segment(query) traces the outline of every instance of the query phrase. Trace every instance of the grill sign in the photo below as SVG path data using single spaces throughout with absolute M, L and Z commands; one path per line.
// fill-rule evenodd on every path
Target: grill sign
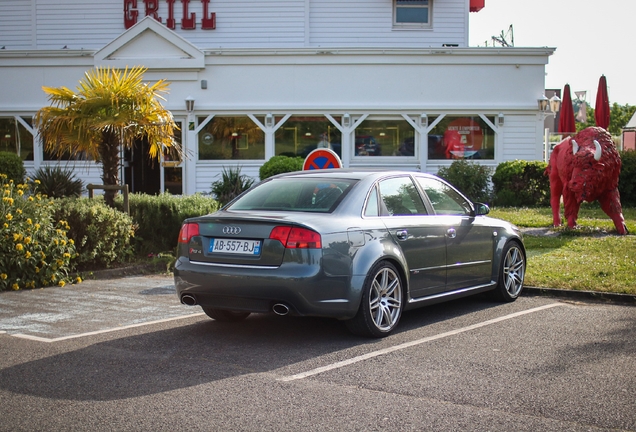
M 190 5 L 193 0 L 180 0 L 181 7 L 174 8 L 177 0 L 124 0 L 124 20 L 125 28 L 128 29 L 137 23 L 140 13 L 144 16 L 150 16 L 162 24 L 164 16 L 167 28 L 174 30 L 176 28 L 177 16 L 174 9 L 181 9 L 180 24 L 182 30 L 195 30 L 197 25 L 196 20 L 196 13 L 190 11 Z M 209 12 L 209 6 L 210 0 L 198 0 L 202 5 L 202 18 L 200 22 L 201 29 L 206 30 L 213 30 L 216 26 L 216 14 L 213 12 Z

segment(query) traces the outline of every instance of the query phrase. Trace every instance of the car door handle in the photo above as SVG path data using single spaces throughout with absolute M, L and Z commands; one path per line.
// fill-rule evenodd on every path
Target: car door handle
M 400 240 L 405 240 L 408 238 L 408 234 L 407 230 L 400 230 L 396 232 L 396 237 Z
M 447 236 L 452 239 L 456 237 L 456 230 L 453 228 L 449 228 L 447 231 Z

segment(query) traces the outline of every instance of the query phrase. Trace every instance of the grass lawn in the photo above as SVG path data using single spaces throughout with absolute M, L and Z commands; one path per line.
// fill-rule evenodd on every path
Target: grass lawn
M 630 235 L 624 236 L 618 235 L 612 221 L 601 209 L 593 205 L 584 205 L 579 213 L 577 229 L 571 230 L 562 227 L 554 229 L 554 235 L 525 235 L 524 239 L 528 254 L 525 284 L 529 286 L 552 288 L 636 294 L 636 234 L 636 208 L 622 209 Z M 509 221 L 522 228 L 550 228 L 552 223 L 551 208 L 493 208 L 489 215 Z

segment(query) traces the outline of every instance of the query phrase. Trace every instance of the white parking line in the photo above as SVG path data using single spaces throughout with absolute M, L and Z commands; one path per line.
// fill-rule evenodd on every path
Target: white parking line
M 22 334 L 14 334 L 11 336 L 20 338 L 49 343 L 78 338 L 95 335 L 123 330 L 133 328 L 178 320 L 188 318 L 204 315 L 204 312 L 186 315 L 153 321 L 112 328 L 79 334 L 55 338 L 45 338 L 37 336 Z
M 321 367 L 305 372 L 280 378 L 277 380 L 287 382 L 302 379 L 328 371 L 340 368 L 366 360 L 390 353 L 408 348 L 432 341 L 455 335 L 479 328 L 543 310 L 551 308 L 565 305 L 561 303 L 553 303 L 511 314 L 447 332 L 405 343 L 391 347 L 379 350 Z

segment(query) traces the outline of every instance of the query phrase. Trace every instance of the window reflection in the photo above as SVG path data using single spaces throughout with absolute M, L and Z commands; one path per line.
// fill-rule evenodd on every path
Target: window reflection
M 265 139 L 264 132 L 248 117 L 230 117 L 214 116 L 198 134 L 199 160 L 252 160 L 265 159 Z M 198 121 L 203 122 L 206 117 L 199 117 Z
M 440 159 L 494 159 L 495 145 L 495 133 L 485 121 L 480 116 L 445 116 L 428 134 L 428 158 L 433 160 Z M 488 120 L 494 123 L 494 117 Z
M 388 214 L 392 216 L 419 215 L 423 215 L 427 213 L 423 202 L 410 177 L 399 177 L 383 180 L 380 184 L 380 193 L 382 200 L 383 210 L 383 214 Z
M 371 120 L 367 119 L 360 124 L 356 129 L 354 155 L 359 156 L 415 156 L 415 132 L 412 126 L 404 119 L 397 120 Z
M 34 161 L 33 148 L 33 136 L 20 122 L 11 117 L 0 118 L 0 151 L 15 153 L 19 155 L 23 161 Z M 21 118 L 30 126 L 32 126 L 32 118 Z
M 319 148 L 327 148 L 332 150 L 341 156 L 341 144 L 342 140 L 340 131 L 324 116 L 291 116 L 277 131 L 275 137 L 275 154 L 277 155 L 306 157 L 313 150 Z M 340 122 L 340 118 L 336 117 L 333 119 Z M 276 123 L 280 120 L 276 118 Z

